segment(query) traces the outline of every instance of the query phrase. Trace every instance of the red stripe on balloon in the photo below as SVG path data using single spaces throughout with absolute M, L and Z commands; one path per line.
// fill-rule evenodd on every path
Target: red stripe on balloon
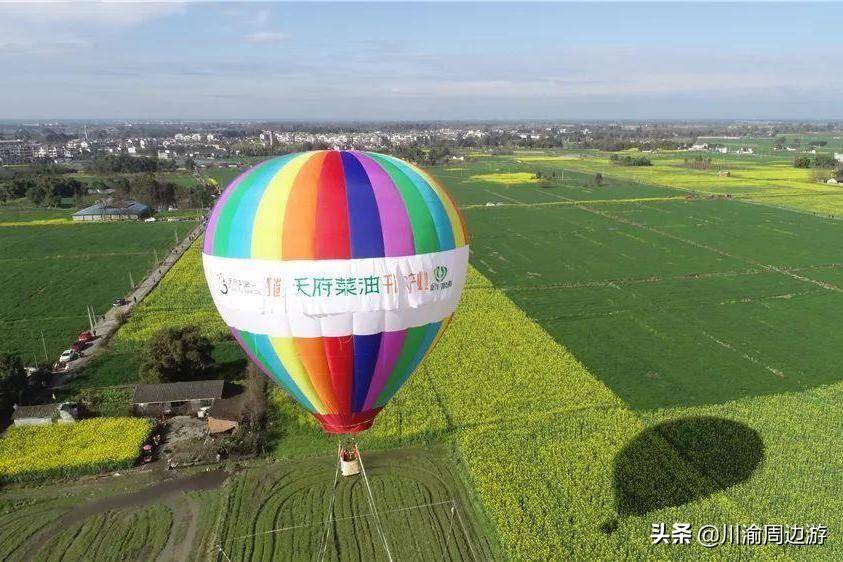
M 317 188 L 317 208 L 315 232 L 315 259 L 351 259 L 349 218 L 347 204 L 345 180 L 340 151 L 331 151 L 325 156 Z
M 314 259 L 315 250 L 314 245 L 314 225 L 317 219 L 317 186 L 327 151 L 313 152 L 302 166 L 290 188 L 283 226 L 282 245 L 282 260 L 307 260 Z
M 338 413 L 350 413 L 352 409 L 354 361 L 353 357 L 354 351 L 353 336 L 341 336 L 339 337 L 323 337 L 327 362 L 336 405 Z

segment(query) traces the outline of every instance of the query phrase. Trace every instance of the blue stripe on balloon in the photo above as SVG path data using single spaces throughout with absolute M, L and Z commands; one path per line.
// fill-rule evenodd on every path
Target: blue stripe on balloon
M 383 235 L 377 203 L 371 183 L 365 170 L 360 162 L 350 152 L 342 152 L 342 162 L 345 179 L 350 231 L 351 253 L 351 258 L 371 258 L 384 256 L 384 246 Z
M 381 333 L 369 335 L 353 335 L 353 341 L 354 367 L 353 384 L 352 411 L 357 412 L 362 411 L 376 366 L 381 340 Z
M 381 396 L 375 405 L 378 407 L 382 407 L 386 405 L 404 384 L 415 370 L 431 347 L 443 321 L 441 321 L 428 324 L 422 341 L 413 359 L 401 376 L 394 388 L 393 392 L 387 396 Z
M 228 237 L 228 244 L 226 257 L 239 258 L 251 258 L 251 248 L 252 232 L 256 215 L 261 199 L 271 180 L 296 154 L 292 154 L 270 160 L 264 165 L 254 170 L 250 175 L 245 178 L 238 188 L 245 190 L 243 197 L 239 202 L 231 223 L 231 231 Z
M 275 352 L 275 350 L 267 335 L 257 334 L 253 334 L 256 353 L 261 361 L 266 367 L 275 377 L 279 385 L 289 392 L 302 406 L 312 412 L 317 411 L 306 397 L 300 390 L 285 368 Z

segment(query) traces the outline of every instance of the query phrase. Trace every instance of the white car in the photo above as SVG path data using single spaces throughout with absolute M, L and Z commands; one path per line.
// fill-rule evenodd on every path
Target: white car
M 70 349 L 66 349 L 68 350 L 63 351 L 59 359 L 60 362 L 68 362 L 74 360 L 78 358 L 78 354 Z

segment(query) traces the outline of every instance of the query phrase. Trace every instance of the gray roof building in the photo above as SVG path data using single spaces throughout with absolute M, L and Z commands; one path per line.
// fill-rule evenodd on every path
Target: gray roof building
M 171 383 L 147 384 L 136 386 L 132 404 L 152 404 L 204 400 L 216 400 L 222 397 L 225 381 L 221 380 L 202 380 L 200 381 L 187 381 Z
M 38 425 L 49 424 L 54 422 L 63 423 L 73 423 L 79 415 L 75 404 L 67 403 L 53 403 L 47 404 L 24 406 L 16 405 L 13 414 L 13 423 L 18 426 L 25 425 Z
M 91 206 L 76 212 L 72 216 L 74 221 L 118 220 L 137 219 L 144 218 L 152 214 L 152 209 L 148 206 L 142 203 L 128 200 L 124 201 L 117 201 L 113 199 L 105 199 Z

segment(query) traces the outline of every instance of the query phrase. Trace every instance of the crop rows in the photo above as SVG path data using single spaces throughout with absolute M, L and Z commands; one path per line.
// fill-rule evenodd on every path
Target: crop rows
M 321 523 L 327 519 L 334 472 L 334 459 L 329 456 L 316 460 L 300 460 L 252 468 L 236 476 L 227 486 L 225 500 L 220 512 L 218 538 L 227 556 L 234 560 L 299 560 L 316 559 L 325 533 L 329 536 L 325 559 L 336 560 L 386 560 L 385 550 L 370 513 L 364 482 L 358 478 L 339 480 L 330 531 Z M 455 481 L 450 462 L 441 447 L 422 450 L 406 450 L 400 453 L 372 453 L 365 457 L 376 503 L 391 552 L 397 560 L 432 559 L 469 560 L 473 551 L 478 558 L 490 556 L 489 544 L 478 532 L 473 511 Z M 462 522 L 451 508 L 452 504 L 458 509 Z
M 154 560 L 164 547 L 173 524 L 171 510 L 165 506 L 157 505 L 138 510 L 120 510 L 93 516 L 70 526 L 39 550 L 35 560 L 50 562 L 85 560 L 110 561 L 137 561 Z

